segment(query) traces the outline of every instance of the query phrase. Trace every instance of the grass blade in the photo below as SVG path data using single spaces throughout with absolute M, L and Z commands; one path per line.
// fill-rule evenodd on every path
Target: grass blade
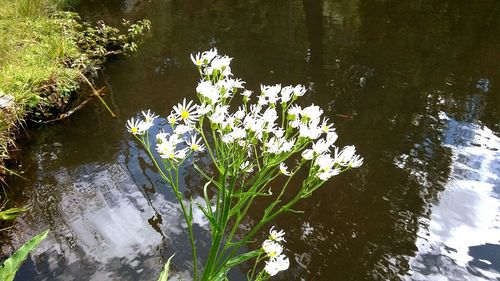
M 174 256 L 175 254 L 168 259 L 166 265 L 165 263 L 164 268 L 159 277 L 158 281 L 166 281 L 168 280 L 169 270 L 171 260 Z

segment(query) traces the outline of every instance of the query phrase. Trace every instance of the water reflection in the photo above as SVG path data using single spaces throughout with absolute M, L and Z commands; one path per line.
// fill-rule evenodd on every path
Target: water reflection
M 477 125 L 462 122 L 458 122 L 443 115 L 443 119 L 447 120 L 447 128 L 445 132 L 445 145 L 451 149 L 453 161 L 450 179 L 441 197 L 441 201 L 430 209 L 431 215 L 429 219 L 422 219 L 421 224 L 425 226 L 420 229 L 417 241 L 418 251 L 412 262 L 414 280 L 441 280 L 446 277 L 455 280 L 471 280 L 479 277 L 489 280 L 497 280 L 500 276 L 500 266 L 498 256 L 499 251 L 500 223 L 499 217 L 500 203 L 500 181 L 499 177 L 500 161 L 500 138 L 496 136 L 487 128 L 483 128 Z
M 187 54 L 214 46 L 234 57 L 234 72 L 256 90 L 258 83 L 306 84 L 310 93 L 304 102 L 321 104 L 339 129 L 339 145 L 354 143 L 365 158 L 365 165 L 353 173 L 339 177 L 297 208 L 305 214 L 284 216 L 275 223 L 287 231 L 289 256 L 293 257 L 291 269 L 275 280 L 363 280 L 498 279 L 499 264 L 498 217 L 498 134 L 500 130 L 498 56 L 500 45 L 500 2 L 493 0 L 470 3 L 455 1 L 387 1 L 365 0 L 190 1 L 168 0 L 107 1 L 85 0 L 77 9 L 89 20 L 104 19 L 111 24 L 120 24 L 121 18 L 134 19 L 145 17 L 152 19 L 153 34 L 136 56 L 116 60 L 107 65 L 100 82 L 108 88 L 107 99 L 122 119 L 112 121 L 105 110 L 96 105 L 78 113 L 69 121 L 49 128 L 30 131 L 29 147 L 23 150 L 23 166 L 32 182 L 14 181 L 11 188 L 24 192 L 16 199 L 18 203 L 32 202 L 38 209 L 20 220 L 13 233 L 15 247 L 23 239 L 50 225 L 55 229 L 52 236 L 23 268 L 18 280 L 139 280 L 154 280 L 165 258 L 176 252 L 175 269 L 183 273 L 189 269 L 189 252 L 175 200 L 141 151 L 123 130 L 124 120 L 145 107 L 164 115 L 175 102 L 185 97 L 193 98 L 197 77 Z M 186 169 L 184 190 L 193 194 L 202 183 Z M 202 253 L 210 242 L 201 220 L 196 230 L 202 238 L 197 241 Z M 257 210 L 242 228 L 259 219 Z M 230 280 L 242 280 L 238 272 Z

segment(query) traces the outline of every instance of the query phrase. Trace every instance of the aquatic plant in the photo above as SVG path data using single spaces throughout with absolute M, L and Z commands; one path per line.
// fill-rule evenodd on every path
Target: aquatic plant
M 175 107 L 166 118 L 168 125 L 157 133 L 154 140 L 150 140 L 149 131 L 158 116 L 148 110 L 142 112 L 142 117 L 128 120 L 126 128 L 144 147 L 161 176 L 171 187 L 180 204 L 187 226 L 194 264 L 194 280 L 226 280 L 227 271 L 241 263 L 255 259 L 254 267 L 246 274 L 249 280 L 264 280 L 289 267 L 289 259 L 283 254 L 284 232 L 271 228 L 268 239 L 264 241 L 259 249 L 241 254 L 242 247 L 254 245 L 253 238 L 269 223 L 283 213 L 294 212 L 293 207 L 297 202 L 308 197 L 329 179 L 352 168 L 361 166 L 364 160 L 357 155 L 354 146 L 347 146 L 341 149 L 335 145 L 337 135 L 332 123 L 323 116 L 323 110 L 317 105 L 302 107 L 295 102 L 307 92 L 303 85 L 281 87 L 281 85 L 261 86 L 259 95 L 244 88 L 244 81 L 233 77 L 230 65 L 232 58 L 218 54 L 215 48 L 208 51 L 191 55 L 191 59 L 198 69 L 201 79 L 196 88 L 199 104 L 185 99 Z M 193 210 L 196 206 L 201 210 L 209 223 L 212 240 L 209 254 L 200 273 L 193 229 Z M 203 204 L 185 196 L 180 190 L 179 177 L 180 168 L 191 164 L 207 182 L 199 191 L 203 198 Z M 240 228 L 255 200 L 264 197 L 270 202 L 261 212 L 261 217 L 255 224 L 244 230 Z M 213 166 L 198 166 L 200 157 L 210 158 Z M 288 188 L 294 177 L 302 180 L 299 188 Z

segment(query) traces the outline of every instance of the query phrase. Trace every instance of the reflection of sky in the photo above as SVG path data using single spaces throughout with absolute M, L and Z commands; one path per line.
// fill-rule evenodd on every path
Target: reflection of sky
M 418 252 L 411 262 L 413 271 L 412 280 L 498 280 L 500 276 L 500 264 L 499 260 L 500 250 L 500 205 L 498 188 L 500 187 L 499 171 L 500 167 L 500 138 L 494 135 L 488 128 L 462 122 L 458 122 L 443 115 L 442 118 L 448 122 L 447 129 L 444 134 L 444 144 L 451 149 L 453 162 L 449 180 L 438 204 L 432 207 L 430 219 L 420 221 L 425 227 L 420 229 L 417 242 Z
M 49 216 L 29 217 L 23 223 L 33 232 L 48 228 L 52 229 L 49 236 L 33 254 L 34 272 L 32 277 L 28 272 L 18 276 L 19 280 L 43 280 L 48 276 L 52 276 L 50 280 L 149 280 L 157 276 L 162 267 L 161 250 L 172 245 L 185 245 L 184 226 L 178 204 L 167 201 L 162 194 L 150 194 L 148 199 L 130 177 L 128 172 L 122 165 L 114 164 L 104 166 L 92 164 L 78 167 L 74 172 L 62 169 L 42 174 L 43 178 L 53 178 L 57 181 L 40 185 L 35 196 L 44 201 L 45 197 L 54 198 L 44 207 Z M 188 260 L 190 252 L 176 247 L 179 265 Z M 200 214 L 195 211 L 196 223 L 205 228 L 207 224 L 200 218 Z M 159 218 L 159 224 L 156 228 L 148 223 Z M 184 276 L 184 280 L 189 280 L 189 276 Z M 54 199 L 55 194 L 61 195 Z

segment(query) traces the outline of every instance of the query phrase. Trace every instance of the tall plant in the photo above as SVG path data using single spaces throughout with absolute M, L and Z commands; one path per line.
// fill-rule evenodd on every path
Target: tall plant
M 232 58 L 218 54 L 216 48 L 190 57 L 198 69 L 201 79 L 196 88 L 199 103 L 184 100 L 173 108 L 172 112 L 167 117 L 168 125 L 155 135 L 155 141 L 150 141 L 149 130 L 158 116 L 148 110 L 142 112 L 142 117 L 128 119 L 127 128 L 145 148 L 163 179 L 170 185 L 180 204 L 187 226 L 194 264 L 194 280 L 225 280 L 228 270 L 244 261 L 255 260 L 253 268 L 248 273 L 248 280 L 264 280 L 289 267 L 289 260 L 283 253 L 284 232 L 272 228 L 267 239 L 258 250 L 241 254 L 242 247 L 252 243 L 254 236 L 279 215 L 293 211 L 292 207 L 301 200 L 308 197 L 329 179 L 352 168 L 362 166 L 363 159 L 355 154 L 355 146 L 347 146 L 341 149 L 335 145 L 337 135 L 332 123 L 322 116 L 323 110 L 314 104 L 303 108 L 295 102 L 307 92 L 303 85 L 281 87 L 281 85 L 261 86 L 259 94 L 254 94 L 243 86 L 244 82 L 233 77 L 230 66 Z M 193 208 L 199 208 L 209 222 L 212 241 L 208 257 L 200 271 L 193 227 Z M 200 204 L 185 196 L 179 185 L 179 169 L 185 165 L 192 165 L 206 181 L 202 191 L 205 203 Z M 239 227 L 245 219 L 255 200 L 265 196 L 270 203 L 262 210 L 260 219 L 248 230 Z M 213 171 L 207 167 L 197 165 L 201 153 L 210 158 L 213 165 Z M 301 180 L 300 188 L 287 188 L 295 177 Z M 273 183 L 280 183 L 279 187 L 270 188 Z

